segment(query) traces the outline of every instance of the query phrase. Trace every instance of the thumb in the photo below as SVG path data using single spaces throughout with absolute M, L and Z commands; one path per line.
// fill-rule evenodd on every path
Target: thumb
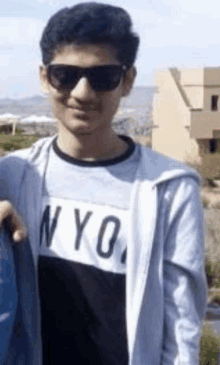
M 19 242 L 17 243 L 21 242 L 27 238 L 27 234 L 26 229 L 18 229 L 13 233 L 12 237 L 13 235 L 13 241 L 15 242 Z
M 18 213 L 14 208 L 12 204 L 8 201 L 0 201 L 0 227 L 2 227 L 5 220 L 7 223 L 8 229 L 9 229 L 12 235 L 14 242 L 20 242 L 26 239 L 27 237 L 27 230 L 23 221 L 21 217 Z

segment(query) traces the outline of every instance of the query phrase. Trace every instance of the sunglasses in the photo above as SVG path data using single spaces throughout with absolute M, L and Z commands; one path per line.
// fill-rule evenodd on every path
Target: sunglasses
M 97 66 L 89 68 L 83 68 L 75 66 L 58 64 L 52 64 L 47 67 L 47 75 L 49 83 L 56 89 L 60 91 L 69 91 L 73 89 L 77 84 L 79 80 L 83 77 L 87 78 L 93 90 L 97 92 L 114 90 L 118 86 L 123 75 L 126 69 L 126 66 L 116 65 L 101 66 Z

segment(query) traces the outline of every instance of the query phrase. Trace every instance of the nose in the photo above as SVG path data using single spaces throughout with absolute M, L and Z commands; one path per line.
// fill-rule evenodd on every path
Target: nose
M 94 100 L 96 97 L 96 93 L 92 88 L 90 84 L 88 79 L 86 77 L 82 77 L 78 82 L 76 86 L 71 90 L 70 95 L 70 96 L 75 98 L 82 102 L 89 102 L 94 101 Z

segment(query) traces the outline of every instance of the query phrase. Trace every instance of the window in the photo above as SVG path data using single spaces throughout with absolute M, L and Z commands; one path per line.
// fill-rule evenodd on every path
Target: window
M 218 95 L 212 95 L 211 102 L 211 110 L 213 111 L 217 111 L 218 109 Z
M 210 139 L 210 146 L 209 147 L 210 153 L 212 153 L 216 152 L 217 148 L 217 140 L 215 139 Z

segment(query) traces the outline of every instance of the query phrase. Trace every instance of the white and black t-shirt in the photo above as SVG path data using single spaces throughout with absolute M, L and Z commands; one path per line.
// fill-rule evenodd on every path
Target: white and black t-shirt
M 42 326 L 44 357 L 44 365 L 52 365 L 60 363 L 67 364 L 128 365 L 127 341 L 125 319 L 125 292 L 126 260 L 128 221 L 128 212 L 131 190 L 140 157 L 140 150 L 129 137 L 122 137 L 128 142 L 128 150 L 119 157 L 104 161 L 80 161 L 65 154 L 59 149 L 55 139 L 51 150 L 45 179 L 40 234 L 39 280 L 42 312 Z

